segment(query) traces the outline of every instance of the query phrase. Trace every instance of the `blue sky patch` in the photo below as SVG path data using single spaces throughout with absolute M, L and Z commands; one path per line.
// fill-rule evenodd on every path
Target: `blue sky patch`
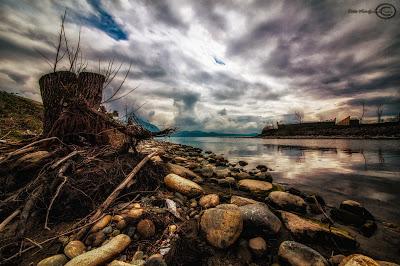
M 116 23 L 114 19 L 103 7 L 100 0 L 89 0 L 88 2 L 93 8 L 97 14 L 92 15 L 88 17 L 84 17 L 83 19 L 87 24 L 103 31 L 112 38 L 116 40 L 128 40 L 128 34 Z
M 222 65 L 226 65 L 225 62 L 215 56 L 213 56 L 213 58 L 216 64 Z

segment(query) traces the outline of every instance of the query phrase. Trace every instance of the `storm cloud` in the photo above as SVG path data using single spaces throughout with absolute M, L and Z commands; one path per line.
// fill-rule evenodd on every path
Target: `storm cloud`
M 384 117 L 396 116 L 400 110 L 399 94 L 400 82 L 400 50 L 399 15 L 385 21 L 372 13 L 349 13 L 349 9 L 356 10 L 374 10 L 380 1 L 292 1 L 264 0 L 244 1 L 180 0 L 176 1 L 146 0 L 132 1 L 72 0 L 60 2 L 45 0 L 39 2 L 6 0 L 0 2 L 0 89 L 17 93 L 40 101 L 40 96 L 37 81 L 41 74 L 51 71 L 61 14 L 67 9 L 66 30 L 71 43 L 76 42 L 80 28 L 82 33 L 81 46 L 90 71 L 104 71 L 111 59 L 116 67 L 121 66 L 120 73 L 104 92 L 105 99 L 115 92 L 131 64 L 131 70 L 118 97 L 138 86 L 135 92 L 106 106 L 110 110 L 116 110 L 123 113 L 127 106 L 138 111 L 142 116 L 161 128 L 165 126 L 176 126 L 184 130 L 202 130 L 232 132 L 258 132 L 267 123 L 290 121 L 291 109 L 303 109 L 307 120 L 341 118 L 348 115 L 359 116 L 362 104 L 367 107 L 367 117 L 375 117 L 374 107 L 384 104 Z M 387 0 L 392 4 L 399 10 L 398 1 Z M 62 61 L 59 69 L 64 69 L 67 65 Z

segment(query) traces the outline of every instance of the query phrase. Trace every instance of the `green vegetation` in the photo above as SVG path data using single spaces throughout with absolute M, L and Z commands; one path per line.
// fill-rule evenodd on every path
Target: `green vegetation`
M 13 141 L 18 141 L 30 136 L 40 134 L 42 131 L 42 127 L 43 107 L 41 103 L 2 91 L 0 91 L 0 139 L 5 139 Z

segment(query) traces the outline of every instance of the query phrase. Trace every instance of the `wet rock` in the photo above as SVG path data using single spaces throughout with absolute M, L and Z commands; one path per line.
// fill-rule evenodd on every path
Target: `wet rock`
M 348 232 L 342 229 L 337 228 L 332 226 L 330 227 L 327 225 L 300 217 L 295 214 L 283 211 L 280 211 L 281 217 L 286 227 L 295 238 L 300 239 L 305 242 L 318 242 L 322 244 L 329 245 L 333 245 L 332 241 L 338 245 L 351 249 L 357 248 L 358 244 L 354 237 Z
M 344 258 L 339 265 L 340 266 L 379 266 L 379 264 L 374 260 L 373 259 L 363 255 L 359 254 L 354 254 Z
M 219 205 L 220 200 L 218 195 L 216 194 L 208 194 L 210 195 L 206 195 L 200 198 L 199 203 L 200 206 L 204 208 L 208 208 L 217 207 L 215 206 Z
M 69 257 L 69 258 L 73 258 L 79 255 L 84 253 L 86 250 L 85 244 L 78 240 L 75 240 L 70 242 L 65 246 L 64 251 L 65 255 Z
M 250 191 L 250 192 L 258 194 L 270 191 L 271 189 L 272 191 L 273 186 L 271 183 L 263 181 L 248 179 L 243 179 L 238 182 L 239 188 L 242 189 Z
M 187 159 L 183 157 L 177 156 L 175 157 L 174 158 L 175 163 L 176 162 L 183 163 L 187 161 Z
M 107 226 L 111 221 L 113 216 L 109 215 L 104 216 L 104 217 L 94 224 L 90 231 L 91 233 L 97 232 L 101 230 Z
M 239 207 L 240 211 L 242 215 L 245 227 L 261 229 L 266 233 L 271 234 L 277 234 L 280 230 L 281 226 L 281 222 L 277 216 L 271 212 L 266 204 L 260 203 L 251 204 Z
M 375 222 L 376 221 L 368 220 L 361 226 L 360 230 L 363 235 L 367 237 L 369 237 L 373 235 L 376 231 L 377 230 L 377 226 Z
M 281 261 L 289 265 L 294 266 L 329 266 L 329 264 L 323 256 L 313 249 L 300 243 L 292 241 L 285 241 L 280 244 L 278 255 Z
M 230 203 L 233 204 L 234 204 L 240 207 L 241 206 L 250 205 L 248 204 L 260 203 L 256 201 L 255 200 L 244 197 L 233 195 L 230 200 Z
M 243 167 L 247 165 L 248 165 L 248 163 L 244 161 L 240 160 L 239 162 L 238 160 L 238 164 Z
M 153 222 L 151 220 L 147 219 L 143 219 L 138 223 L 137 228 L 138 233 L 144 238 L 148 238 L 152 237 L 155 233 L 155 226 Z
M 119 254 L 130 244 L 131 240 L 129 236 L 121 234 L 111 239 L 107 244 L 100 247 L 87 252 L 75 257 L 65 265 L 68 266 L 81 266 L 79 265 L 93 266 L 102 265 L 109 261 L 115 257 Z
M 179 192 L 188 196 L 196 196 L 201 194 L 204 192 L 203 190 L 198 184 L 175 174 L 168 174 L 164 179 L 164 181 L 167 187 L 171 189 Z
M 37 265 L 38 266 L 62 266 L 66 264 L 68 260 L 66 256 L 63 254 L 58 254 L 44 259 L 40 261 Z
M 286 192 L 278 191 L 272 191 L 268 196 L 268 198 L 272 204 L 281 209 L 288 210 L 305 213 L 306 212 L 306 208 L 307 206 L 304 200 L 300 197 Z
M 220 248 L 225 248 L 231 246 L 238 238 L 241 232 L 242 232 L 243 224 L 241 213 L 239 209 L 236 205 L 227 204 L 223 204 L 216 207 L 217 208 L 207 209 L 202 215 L 200 224 L 202 230 L 206 235 L 208 242 L 215 247 Z
M 147 266 L 167 266 L 167 265 L 163 258 L 161 254 L 155 254 L 151 256 L 147 259 L 147 260 L 145 264 Z
M 329 258 L 328 262 L 329 261 L 331 265 L 336 266 L 340 264 L 341 262 L 345 257 L 344 255 L 338 254 L 340 255 L 335 255 L 330 258 Z
M 256 168 L 257 169 L 261 171 L 262 172 L 266 172 L 268 169 L 268 167 L 264 165 L 257 165 Z
M 192 171 L 182 166 L 174 164 L 168 163 L 167 166 L 168 170 L 172 173 L 182 177 L 192 179 L 196 178 L 200 178 L 201 177 Z
M 267 249 L 267 245 L 265 241 L 262 237 L 256 237 L 249 240 L 249 247 L 254 254 L 258 256 L 262 256 L 266 251 Z
M 216 178 L 224 178 L 230 175 L 230 172 L 228 168 L 216 168 L 214 172 L 216 173 L 214 174 L 218 177 Z
M 340 209 L 345 210 L 361 217 L 362 217 L 367 220 L 374 220 L 374 219 L 373 215 L 358 202 L 351 200 L 344 200 L 340 205 Z

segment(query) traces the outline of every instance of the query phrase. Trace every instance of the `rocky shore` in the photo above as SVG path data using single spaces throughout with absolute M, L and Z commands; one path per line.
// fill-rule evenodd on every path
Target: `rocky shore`
M 164 142 L 148 141 L 141 145 L 140 151 L 147 153 L 156 151 L 159 155 L 151 159 L 154 163 L 165 167 L 167 175 L 159 177 L 163 185 L 154 191 L 142 191 L 139 197 L 130 202 L 121 202 L 114 206 L 110 212 L 92 225 L 90 231 L 83 241 L 73 240 L 67 235 L 58 238 L 59 252 L 43 259 L 37 265 L 42 266 L 71 265 L 110 265 L 114 266 L 133 265 L 289 265 L 297 266 L 316 265 L 398 265 L 400 259 L 398 242 L 400 234 L 397 226 L 382 223 L 368 211 L 368 207 L 350 199 L 333 206 L 328 205 L 318 194 L 301 191 L 291 187 L 285 187 L 274 182 L 268 166 L 259 164 L 255 169 L 246 169 L 246 161 L 229 162 L 221 155 L 187 146 Z

